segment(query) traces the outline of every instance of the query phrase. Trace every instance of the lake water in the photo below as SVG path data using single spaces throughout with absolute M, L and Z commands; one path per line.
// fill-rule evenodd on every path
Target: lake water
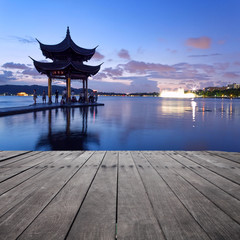
M 99 97 L 99 102 L 104 103 L 105 106 L 82 108 L 48 110 L 41 112 L 22 114 L 4 117 L 0 117 L 0 150 L 207 150 L 240 151 L 240 99 L 207 99 L 201 98 L 193 99 L 169 99 L 149 97 Z M 0 97 L 0 107 L 8 107 L 28 105 L 33 103 L 32 97 Z

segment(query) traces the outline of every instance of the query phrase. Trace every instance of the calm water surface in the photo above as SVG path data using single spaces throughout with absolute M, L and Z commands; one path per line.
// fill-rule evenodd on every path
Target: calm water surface
M 23 114 L 4 117 L 0 117 L 0 150 L 209 150 L 240 151 L 240 99 L 197 99 L 193 100 L 189 99 L 172 99 L 133 97 L 99 97 L 99 102 L 103 102 L 105 106 L 83 108 L 48 110 L 41 112 Z M 28 105 L 32 103 L 32 97 L 0 97 L 0 107 Z

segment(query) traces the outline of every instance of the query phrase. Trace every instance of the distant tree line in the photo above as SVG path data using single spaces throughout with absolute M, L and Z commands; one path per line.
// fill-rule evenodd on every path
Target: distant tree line
M 98 95 L 107 96 L 152 96 L 156 97 L 160 95 L 159 94 L 158 92 L 144 93 L 123 93 L 107 92 L 98 92 Z
M 218 90 L 208 91 L 198 90 L 196 93 L 197 95 L 205 97 L 228 97 L 232 98 L 231 97 L 235 98 L 236 97 L 240 97 L 240 89 L 228 89 L 224 90 Z
M 33 94 L 33 90 L 36 89 L 37 95 L 42 95 L 43 91 L 48 92 L 48 88 L 47 86 L 31 85 L 0 85 L 0 95 L 6 94 L 9 95 L 17 95 L 17 93 L 22 92 L 24 92 L 30 95 Z M 54 94 L 57 89 L 61 95 L 62 91 L 67 87 L 53 85 L 52 88 L 52 94 Z M 82 88 L 78 89 L 74 88 L 71 88 L 71 90 L 74 90 L 75 94 L 79 94 L 82 90 Z M 90 93 L 91 91 L 92 93 L 92 89 L 88 89 Z

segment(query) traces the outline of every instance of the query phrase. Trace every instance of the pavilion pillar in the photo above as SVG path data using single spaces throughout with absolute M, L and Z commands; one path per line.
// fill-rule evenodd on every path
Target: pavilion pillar
M 48 77 L 48 103 L 51 104 L 52 102 L 52 81 L 51 77 Z

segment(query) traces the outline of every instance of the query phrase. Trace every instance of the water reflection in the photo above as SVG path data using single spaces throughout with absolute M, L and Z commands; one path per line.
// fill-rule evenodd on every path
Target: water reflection
M 0 150 L 214 150 L 239 151 L 240 147 L 239 135 L 240 113 L 240 99 L 202 99 L 195 98 L 194 100 L 178 99 L 144 98 L 104 97 L 105 106 L 101 107 L 66 109 L 57 109 L 50 111 L 21 114 L 0 118 Z
M 193 99 L 191 102 L 192 109 L 192 113 L 193 127 L 195 127 L 195 122 L 196 112 L 196 108 L 197 104 Z
M 232 119 L 233 109 L 232 103 L 232 99 L 231 98 L 229 109 L 229 118 Z
M 57 126 L 57 121 L 62 119 L 58 119 L 58 112 L 59 110 L 48 110 L 48 131 L 40 135 L 36 145 L 36 150 L 46 149 L 51 150 L 88 150 L 88 144 L 92 143 L 98 146 L 100 141 L 98 133 L 88 133 L 87 129 L 88 123 L 88 112 L 95 118 L 97 114 L 97 107 L 90 107 L 90 109 L 86 107 L 87 108 L 83 108 L 75 109 L 76 108 L 68 109 L 70 108 L 61 109 L 66 124 L 65 127 L 59 129 Z M 54 111 L 55 111 L 55 116 L 53 117 Z M 73 129 L 71 128 L 74 123 Z

